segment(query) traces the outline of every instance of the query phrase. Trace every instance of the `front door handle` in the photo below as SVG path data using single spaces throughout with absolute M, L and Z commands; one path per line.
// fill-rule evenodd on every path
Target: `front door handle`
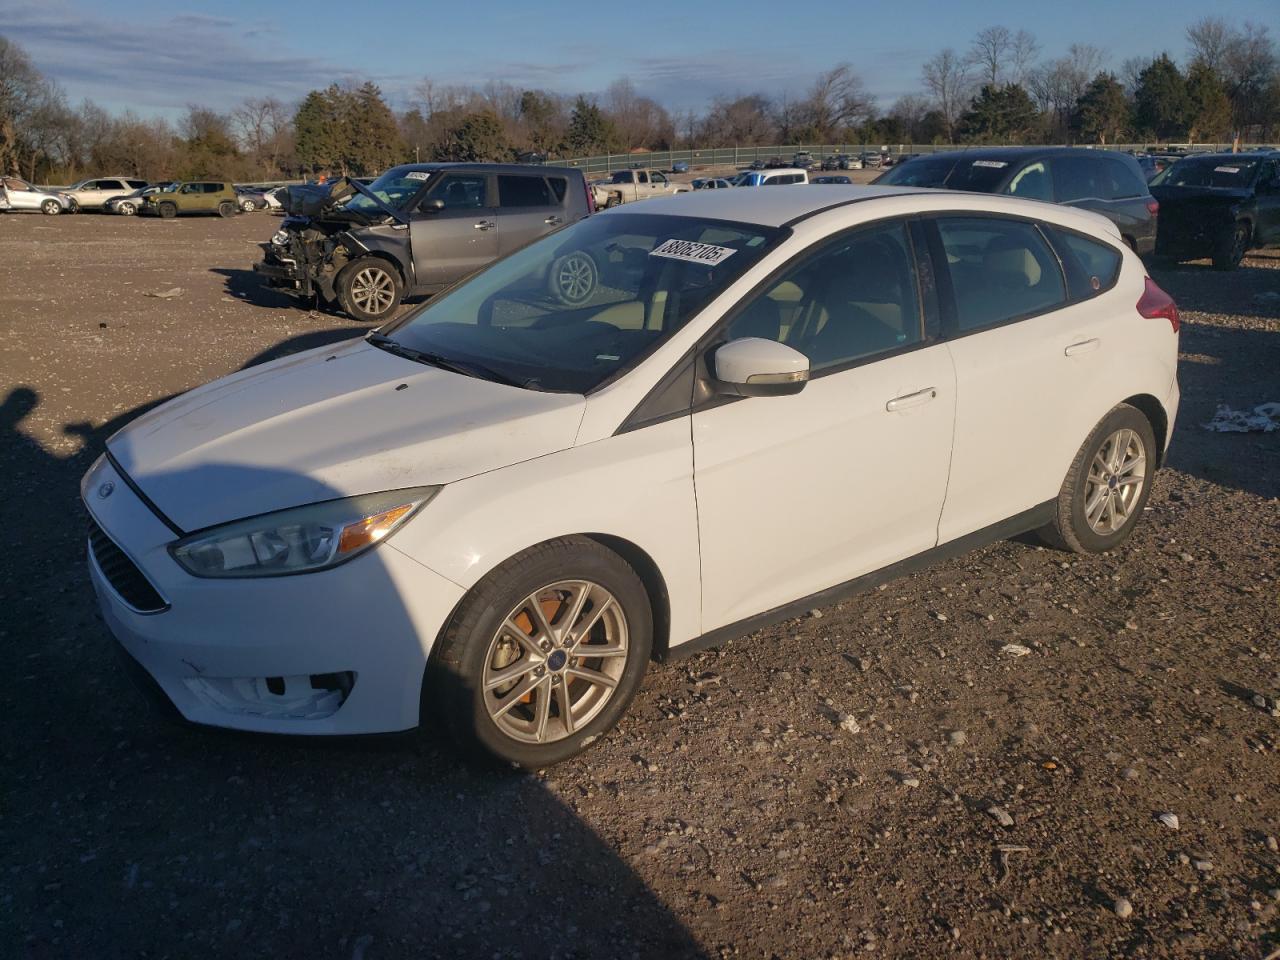
M 493 228 L 495 226 L 495 222 L 482 220 L 474 224 L 474 228 L 482 231 L 486 231 Z
M 1064 349 L 1064 355 L 1069 357 L 1091 352 L 1099 348 L 1101 340 L 1096 337 L 1086 340 L 1071 344 Z
M 895 412 L 921 405 L 930 401 L 936 397 L 937 391 L 935 387 L 929 387 L 910 394 L 903 395 L 890 400 L 886 404 L 885 409 L 890 412 Z
M 545 219 L 544 223 L 548 225 L 558 225 L 562 222 L 562 218 L 558 216 L 553 215 Z

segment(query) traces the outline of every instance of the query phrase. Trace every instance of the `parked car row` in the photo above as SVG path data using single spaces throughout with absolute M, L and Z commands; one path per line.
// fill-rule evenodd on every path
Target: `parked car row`
M 164 217 L 203 212 L 229 216 L 237 212 L 281 208 L 275 190 L 237 186 L 225 181 L 168 181 L 152 184 L 142 179 L 119 177 L 85 179 L 67 188 L 47 188 L 37 187 L 18 177 L 0 177 L 0 210 L 18 211 L 31 210 L 49 215 L 95 211 L 124 216 L 151 213 Z

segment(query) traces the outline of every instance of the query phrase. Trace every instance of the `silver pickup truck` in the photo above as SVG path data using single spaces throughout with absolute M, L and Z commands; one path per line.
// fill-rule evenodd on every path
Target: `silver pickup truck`
M 640 169 L 614 171 L 609 180 L 592 182 L 592 187 L 596 208 L 603 208 L 644 199 L 691 191 L 690 185 L 669 181 L 662 172 Z

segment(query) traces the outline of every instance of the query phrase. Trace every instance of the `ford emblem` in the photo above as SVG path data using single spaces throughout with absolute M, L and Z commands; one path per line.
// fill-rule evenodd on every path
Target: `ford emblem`
M 115 488 L 113 481 L 108 481 L 103 483 L 98 487 L 97 494 L 100 499 L 105 499 L 112 495 Z

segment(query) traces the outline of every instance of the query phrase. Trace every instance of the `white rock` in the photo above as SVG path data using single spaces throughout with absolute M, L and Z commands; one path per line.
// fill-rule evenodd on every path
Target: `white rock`
M 1032 652 L 1028 647 L 1018 644 L 1010 643 L 1005 645 L 1001 648 L 1001 652 L 1012 656 L 1019 657 L 1027 655 Z
M 1180 826 L 1179 817 L 1175 814 L 1166 812 L 1157 815 L 1156 820 L 1171 830 L 1179 830 Z
M 1114 907 L 1114 911 L 1119 918 L 1124 919 L 1129 918 L 1133 912 L 1133 906 L 1127 898 L 1121 897 L 1115 900 Z
M 991 806 L 986 812 L 1003 827 L 1009 828 L 1015 826 L 1015 821 L 1012 815 L 1007 812 L 1002 806 Z
M 854 716 L 847 714 L 841 714 L 839 724 L 840 728 L 848 733 L 853 734 L 860 733 L 862 729 Z

